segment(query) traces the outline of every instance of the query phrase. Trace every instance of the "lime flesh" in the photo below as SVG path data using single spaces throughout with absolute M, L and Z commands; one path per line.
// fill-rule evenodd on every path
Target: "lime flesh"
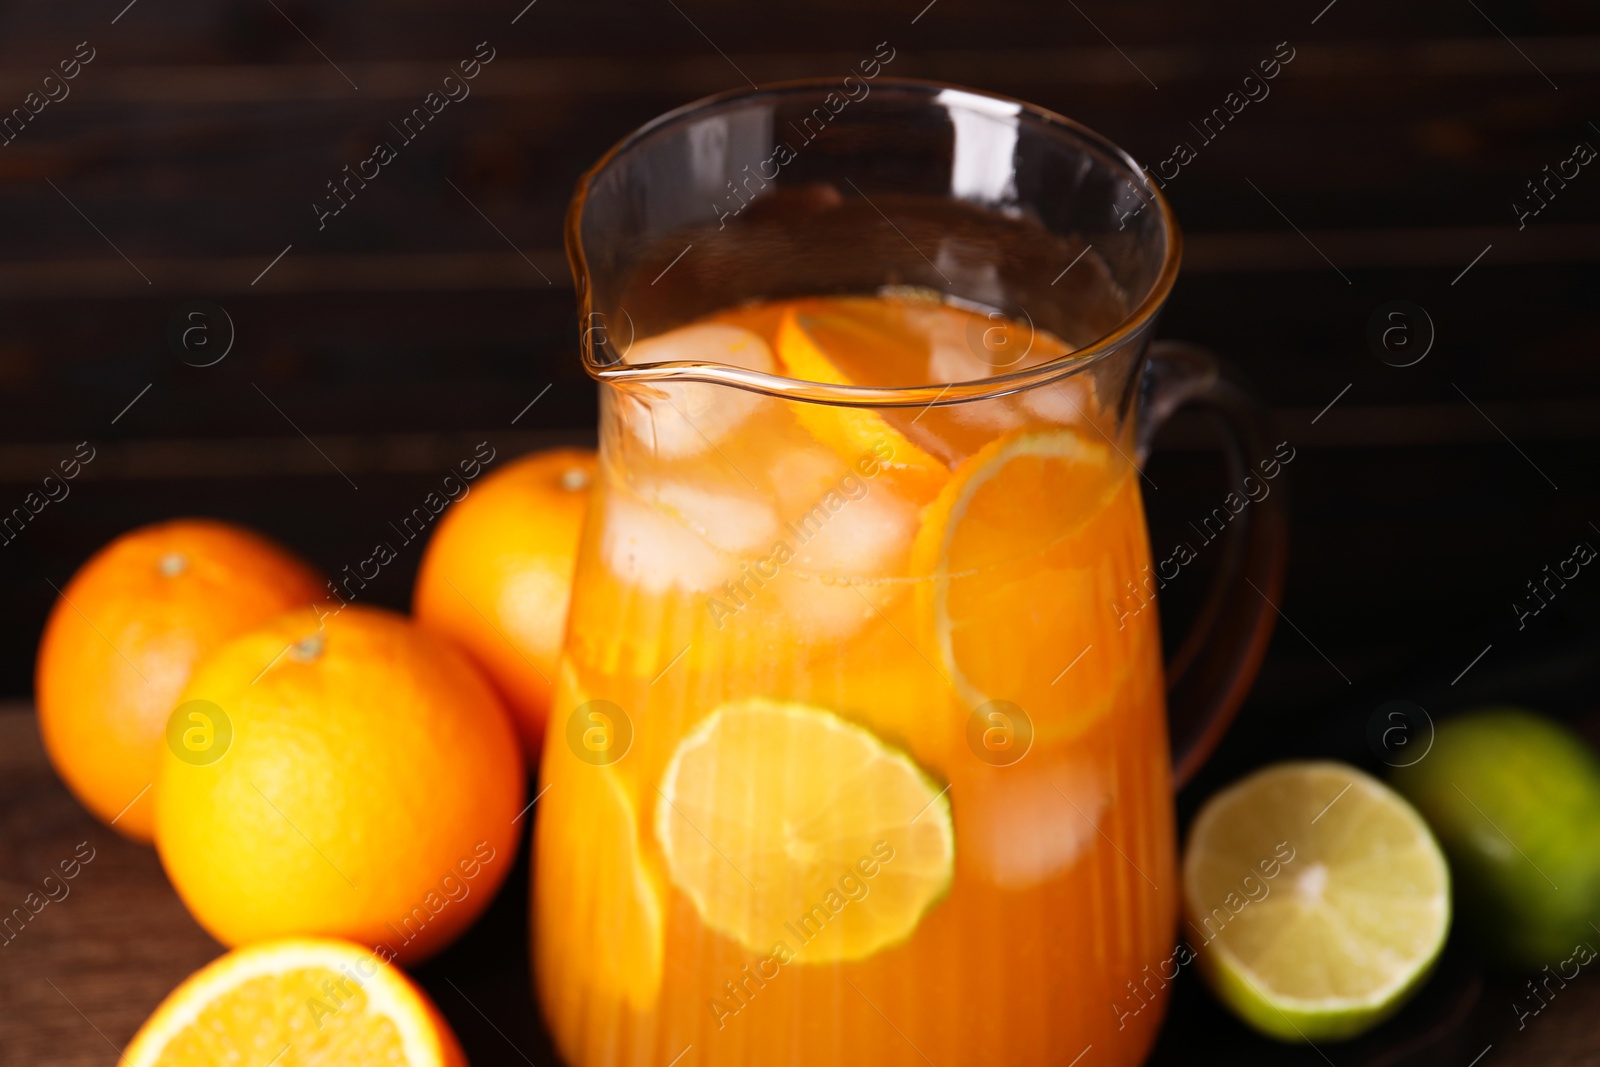
M 904 753 L 885 744 L 871 732 L 822 708 L 763 700 L 745 700 L 718 707 L 682 739 L 662 777 L 654 827 L 673 884 L 689 898 L 707 926 L 752 950 L 808 965 L 862 959 L 910 937 L 925 913 L 948 893 L 954 870 L 954 836 L 948 795 Z
M 1183 863 L 1187 929 L 1203 972 L 1220 999 L 1244 1021 L 1264 1034 L 1286 1041 L 1321 1041 L 1357 1036 L 1396 1010 L 1420 986 L 1443 946 L 1450 922 L 1450 882 L 1446 861 L 1427 826 L 1407 802 L 1382 783 L 1348 765 L 1329 763 L 1281 763 L 1253 774 L 1213 797 L 1196 817 Z

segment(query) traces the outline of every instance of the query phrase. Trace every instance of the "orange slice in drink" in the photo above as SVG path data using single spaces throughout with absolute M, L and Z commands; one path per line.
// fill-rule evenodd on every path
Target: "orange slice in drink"
M 937 654 L 961 700 L 971 710 L 980 712 L 996 700 L 1009 717 L 1019 708 L 1032 722 L 1036 737 L 1074 735 L 1106 709 L 1109 695 L 1142 650 L 1134 645 L 1139 631 L 1125 627 L 1117 612 L 1120 583 L 1137 572 L 1143 525 L 1131 472 L 1107 446 L 1066 429 L 1024 430 L 999 437 L 963 463 L 924 513 L 924 524 L 912 551 L 912 572 L 931 577 L 922 587 Z
M 642 856 L 635 800 L 616 766 L 578 761 L 559 737 L 551 736 L 544 775 L 551 783 L 536 830 L 536 863 L 560 874 L 542 883 L 533 903 L 535 928 L 540 932 L 534 946 L 540 985 L 547 999 L 561 1001 L 593 994 L 623 1000 L 642 1012 L 654 1007 L 662 980 L 664 952 L 664 918 L 658 878 Z M 557 707 L 576 707 L 584 702 L 569 668 L 564 667 Z M 548 766 L 555 760 L 573 764 L 553 776 Z
M 948 466 L 909 439 L 876 410 L 798 402 L 792 408 L 802 425 L 855 469 L 859 464 L 882 465 L 908 498 L 920 503 L 932 498 L 949 477 Z M 923 360 L 921 353 L 890 355 L 885 349 L 906 344 L 903 340 L 840 315 L 818 315 L 790 310 L 784 317 L 777 334 L 777 356 L 785 373 L 799 379 L 826 384 L 851 384 L 828 349 L 847 347 L 853 351 L 883 351 L 885 359 Z
M 465 1059 L 450 1028 L 424 994 L 402 972 L 362 946 L 334 939 L 288 939 L 263 942 L 230 952 L 195 973 L 170 993 L 139 1031 L 119 1062 L 129 1067 L 205 1067 L 220 1063 L 298 1067 L 357 1063 L 395 1067 L 466 1067 Z

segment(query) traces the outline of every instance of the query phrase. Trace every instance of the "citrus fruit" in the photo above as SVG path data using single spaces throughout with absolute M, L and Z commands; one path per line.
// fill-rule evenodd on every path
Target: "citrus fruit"
M 454 639 L 483 670 L 512 711 L 530 763 L 537 760 L 561 649 L 577 550 L 595 468 L 595 453 L 586 449 L 553 449 L 527 456 L 485 477 L 446 512 L 424 553 L 413 596 L 413 611 L 422 627 Z
M 618 772 L 611 766 L 583 764 L 562 775 L 559 788 L 552 788 L 544 798 L 536 832 L 536 865 L 561 870 L 559 882 L 533 898 L 534 923 L 541 936 L 534 943 L 536 967 L 547 1001 L 601 991 L 646 1012 L 655 1005 L 663 974 L 664 933 L 661 888 L 641 853 L 636 805 Z M 561 746 L 552 746 L 551 758 L 578 762 Z
M 305 564 L 269 540 L 250 531 L 212 520 L 184 519 L 139 528 L 123 534 L 97 552 L 68 582 L 52 609 L 41 640 L 36 666 L 36 695 L 41 733 L 53 765 L 76 796 L 95 816 L 131 838 L 150 841 L 154 815 L 149 791 L 156 775 L 168 717 L 197 660 L 236 635 L 284 611 L 324 599 L 319 580 Z
M 1600 922 L 1600 764 L 1585 741 L 1567 728 L 1527 710 L 1503 707 L 1480 709 L 1440 724 L 1428 753 L 1414 764 L 1393 771 L 1393 783 L 1417 806 L 1437 834 L 1456 871 L 1460 909 L 1470 926 L 1502 961 L 1532 969 L 1564 959 L 1595 934 L 1589 922 Z
M 1334 762 L 1289 762 L 1262 769 L 1212 797 L 1195 818 L 1183 864 L 1186 914 L 1202 971 L 1225 1004 L 1259 1032 L 1287 1041 L 1313 1041 L 1354 1037 L 1388 1016 L 1422 983 L 1444 944 L 1451 915 L 1449 874 L 1443 854 L 1417 811 L 1387 786 L 1352 767 Z
M 1145 666 L 1151 650 L 1135 646 L 1149 629 L 1121 625 L 1113 605 L 1128 594 L 1116 584 L 1119 576 L 1138 573 L 1144 547 L 1127 533 L 1144 529 L 1136 484 L 1106 446 L 1065 429 L 1017 431 L 995 439 L 960 465 L 928 509 L 912 551 L 912 572 L 929 577 L 921 586 L 938 661 L 964 704 L 975 711 L 999 700 L 1020 708 L 1040 727 L 1067 734 L 1081 730 L 1107 709 L 1123 675 Z M 1041 660 L 1038 634 L 1051 634 L 1049 661 Z
M 823 709 L 754 699 L 723 705 L 684 736 L 663 771 L 655 811 L 655 831 L 673 883 L 690 898 L 706 925 L 754 951 L 773 952 L 780 941 L 802 964 L 862 959 L 909 936 L 924 915 L 948 890 L 953 874 L 954 838 L 948 796 L 910 758 L 866 730 Z
M 946 465 L 910 440 L 875 409 L 798 402 L 792 406 L 797 419 L 820 441 L 852 465 L 863 458 L 876 457 L 906 497 L 922 502 L 930 499 L 949 476 Z M 828 352 L 835 350 L 852 349 L 880 352 L 895 341 L 887 334 L 842 316 L 819 316 L 791 311 L 784 316 L 777 335 L 777 353 L 784 372 L 794 378 L 825 384 L 850 384 Z
M 135 1036 L 119 1063 L 125 1067 L 204 1067 L 222 1063 L 296 1067 L 359 1064 L 388 1067 L 465 1067 L 466 1062 L 453 1033 L 424 993 L 398 970 L 367 948 L 334 939 L 297 938 L 272 941 L 229 952 L 193 974 L 168 995 Z
M 482 675 L 455 648 L 394 613 L 349 606 L 319 622 L 313 611 L 290 613 L 236 639 L 200 663 L 181 697 L 230 727 L 232 740 L 219 758 L 197 763 L 169 746 L 155 791 L 157 848 L 168 876 L 195 918 L 217 939 L 229 946 L 294 934 L 335 936 L 386 948 L 408 963 L 431 954 L 464 930 L 489 902 L 511 865 L 519 842 L 525 782 L 520 748 L 506 712 Z

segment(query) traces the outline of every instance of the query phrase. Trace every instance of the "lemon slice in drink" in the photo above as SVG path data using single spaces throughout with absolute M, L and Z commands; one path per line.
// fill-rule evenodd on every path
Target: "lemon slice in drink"
M 722 705 L 684 737 L 664 770 L 654 825 L 672 882 L 691 900 L 706 925 L 751 950 L 810 965 L 860 959 L 910 937 L 926 912 L 947 893 L 953 874 L 954 836 L 948 796 L 907 755 L 882 743 L 874 734 L 825 710 L 804 705 L 754 699 Z
M 1112 605 L 1129 594 L 1116 582 L 1140 571 L 1134 552 L 1144 529 L 1134 477 L 1105 444 L 1066 429 L 1022 429 L 996 439 L 962 463 L 924 514 L 924 524 L 912 548 L 912 573 L 932 577 L 918 586 L 927 603 L 939 659 L 960 699 L 973 711 L 997 699 L 1020 707 L 1039 726 L 1068 732 L 1092 722 L 1131 669 L 1143 669 L 1148 650 L 1139 644 L 1145 629 L 1126 626 Z
M 1355 1037 L 1395 1011 L 1421 983 L 1443 947 L 1451 916 L 1450 880 L 1444 856 L 1419 813 L 1389 787 L 1348 765 L 1329 762 L 1282 763 L 1259 771 L 1211 798 L 1195 818 L 1182 870 L 1190 938 L 1215 993 L 1242 1019 L 1263 1033 L 1289 1042 Z
M 920 503 L 933 497 L 950 474 L 947 466 L 892 426 L 882 413 L 874 410 L 797 402 L 793 407 L 797 418 L 815 437 L 854 467 L 861 462 L 881 464 L 903 485 L 905 494 Z M 783 318 L 776 337 L 777 355 L 785 373 L 798 379 L 825 384 L 849 384 L 849 380 L 828 354 L 822 337 L 832 338 L 835 343 L 870 351 L 894 344 L 894 338 L 840 316 L 819 317 L 791 310 Z

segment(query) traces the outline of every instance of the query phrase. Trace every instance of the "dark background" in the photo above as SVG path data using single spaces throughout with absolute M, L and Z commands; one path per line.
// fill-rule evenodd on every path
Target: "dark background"
M 1581 540 L 1600 545 L 1600 325 L 1600 160 L 1585 167 L 1519 230 L 1514 203 L 1582 140 L 1600 149 L 1600 10 L 1579 0 L 1192 4 L 951 0 L 800 5 L 687 0 L 406 3 L 191 0 L 0 3 L 0 115 L 8 114 L 85 40 L 95 58 L 0 151 L 0 516 L 85 440 L 96 455 L 70 489 L 0 547 L 0 696 L 27 699 L 36 640 L 54 593 L 95 548 L 131 526 L 183 514 L 217 515 L 267 530 L 331 573 L 357 561 L 481 439 L 505 453 L 592 437 L 596 390 L 578 367 L 573 289 L 561 250 L 561 216 L 577 175 L 616 140 L 656 114 L 720 89 L 806 76 L 841 76 L 885 40 L 897 53 L 886 74 L 946 80 L 1021 97 L 1088 123 L 1151 165 L 1187 140 L 1199 153 L 1167 187 L 1189 243 L 1161 331 L 1223 352 L 1255 382 L 1292 446 L 1293 549 L 1278 635 L 1241 721 L 1180 809 L 1251 764 L 1289 754 L 1334 754 L 1379 767 L 1364 738 L 1374 708 L 1393 697 L 1416 700 L 1436 718 L 1485 699 L 1530 702 L 1593 730 L 1600 578 L 1585 572 L 1520 630 L 1512 602 Z M 1445 1039 L 1463 1064 L 1492 1040 L 1494 1062 L 1600 1061 L 1593 992 L 1562 1001 L 1566 1021 L 1507 1038 L 1510 995 L 1483 988 L 1469 953 L 1376 1040 L 1329 1050 L 1332 1062 L 1387 1062 L 1417 1033 L 1430 1062 Z M 543 1056 L 521 963 L 503 950 L 521 935 L 522 871 L 488 922 L 423 975 L 480 1064 Z M 1147 497 L 1158 557 L 1227 491 L 1204 423 L 1180 419 L 1162 436 Z M 451 104 L 322 231 L 310 205 L 482 41 L 495 51 L 464 102 Z M 13 959 L 0 962 L 7 1013 L 39 1043 L 27 1062 L 112 1062 L 102 1040 Z M 145 945 L 71 957 L 101 983 L 71 999 L 121 1044 L 155 1001 L 104 986 L 162 956 L 155 934 L 183 916 L 152 920 Z M 1162 1054 L 1206 1048 L 1281 1061 L 1184 984 Z M 1424 360 L 1395 368 L 1368 341 L 1377 309 L 1399 299 L 1424 309 L 1436 337 Z M 1296 58 L 1211 144 L 1190 128 L 1285 40 Z M 373 602 L 406 607 L 419 551 L 409 547 L 368 589 Z M 168 325 L 194 300 L 210 301 L 211 350 L 173 346 Z M 7 811 L 0 861 L 13 868 L 37 835 L 20 800 Z M 1171 588 L 1167 613 L 1175 634 L 1203 582 L 1196 566 Z M 1401 363 L 1425 347 L 1427 327 L 1414 312 L 1404 322 L 1414 346 L 1388 354 Z M 6 796 L 56 787 L 22 774 L 15 751 Z M 470 973 L 477 1013 L 442 980 Z

